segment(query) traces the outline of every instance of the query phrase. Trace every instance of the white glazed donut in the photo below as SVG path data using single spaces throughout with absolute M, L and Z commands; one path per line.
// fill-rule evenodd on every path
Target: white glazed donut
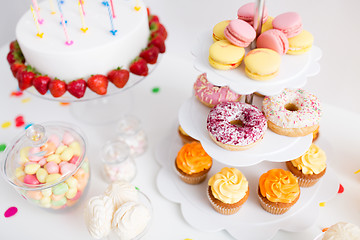
M 260 110 L 254 106 L 249 104 L 237 102 L 229 102 L 225 103 L 221 103 L 215 106 L 210 112 L 207 119 L 207 128 L 211 137 L 215 143 L 225 149 L 233 151 L 245 150 L 250 148 L 263 138 L 264 135 L 267 128 L 266 119 Z
M 320 102 L 316 96 L 302 89 L 285 89 L 283 92 L 277 95 L 269 97 L 265 97 L 263 101 L 263 111 L 268 121 L 268 127 L 275 133 L 282 135 L 294 137 L 305 136 L 315 131 L 319 127 L 319 123 L 322 113 Z

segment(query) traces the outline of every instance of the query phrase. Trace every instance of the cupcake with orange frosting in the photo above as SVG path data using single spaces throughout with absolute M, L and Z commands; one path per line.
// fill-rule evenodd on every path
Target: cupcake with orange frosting
M 312 186 L 318 182 L 321 177 L 325 174 L 326 170 L 326 155 L 324 151 L 316 145 L 312 144 L 305 154 L 294 160 L 286 162 L 287 167 L 298 179 L 300 187 L 308 187 Z
M 259 201 L 262 208 L 272 214 L 283 214 L 289 210 L 298 200 L 300 196 L 300 189 L 297 178 L 290 172 L 282 169 L 273 169 L 261 175 L 259 180 L 258 195 Z
M 194 142 L 183 145 L 183 146 L 178 153 L 175 162 L 176 171 L 179 177 L 185 182 L 189 184 L 198 184 L 205 180 L 208 173 L 212 165 L 212 159 L 205 151 L 202 146 L 199 142 Z
M 239 170 L 235 168 L 224 167 L 222 170 L 211 177 L 208 182 L 208 190 L 207 192 L 208 198 L 213 208 L 218 212 L 225 215 L 230 215 L 235 213 L 239 211 L 241 207 L 246 201 L 249 195 L 249 185 L 247 180 L 243 174 Z

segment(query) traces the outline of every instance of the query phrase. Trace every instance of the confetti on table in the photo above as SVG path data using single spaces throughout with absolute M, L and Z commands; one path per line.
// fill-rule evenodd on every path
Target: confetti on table
M 23 116 L 20 115 L 15 118 L 15 123 L 16 127 L 23 127 L 21 126 L 25 125 L 24 119 Z
M 7 121 L 7 122 L 2 123 L 1 127 L 3 128 L 7 128 L 11 126 L 11 122 Z
M 34 124 L 30 123 L 25 126 L 25 130 Z
M 135 186 L 136 191 L 137 190 L 141 190 L 139 188 Z
M 68 102 L 60 102 L 60 106 L 67 106 L 71 104 Z
M 154 87 L 152 90 L 153 93 L 158 93 L 160 90 L 160 88 L 158 87 Z
M 325 207 L 325 202 L 322 202 L 320 203 L 319 204 L 320 207 Z
M 1 152 L 5 151 L 6 147 L 6 144 L 0 144 L 0 152 Z
M 21 91 L 15 91 L 11 92 L 10 96 L 12 96 L 19 97 L 23 95 L 23 92 Z
M 356 171 L 355 174 L 360 173 L 360 169 Z
M 340 194 L 344 192 L 344 187 L 340 184 L 339 183 L 339 188 L 338 193 Z
M 31 98 L 25 98 L 21 100 L 22 103 L 26 103 L 31 101 Z
M 324 228 L 323 227 L 322 232 L 326 232 L 328 230 L 327 226 L 326 228 Z
M 19 210 L 15 207 L 10 207 L 10 208 L 6 210 L 4 214 L 5 218 L 8 218 L 14 216 L 18 211 Z

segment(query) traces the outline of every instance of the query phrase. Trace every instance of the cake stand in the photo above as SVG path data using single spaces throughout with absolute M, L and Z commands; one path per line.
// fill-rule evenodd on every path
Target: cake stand
M 233 215 L 223 215 L 216 212 L 212 207 L 207 197 L 207 185 L 208 179 L 226 165 L 218 161 L 213 161 L 213 165 L 206 179 L 203 183 L 196 185 L 190 185 L 185 183 L 176 175 L 174 162 L 178 151 L 182 146 L 182 143 L 176 132 L 172 132 L 171 136 L 167 137 L 159 146 L 155 153 L 156 159 L 162 168 L 157 175 L 157 185 L 160 192 L 164 197 L 170 201 L 180 204 L 182 213 L 186 221 L 192 226 L 200 230 L 210 232 L 225 230 L 236 239 L 244 239 L 263 240 L 270 239 L 275 235 L 278 230 L 282 230 L 294 232 L 300 231 L 314 224 L 319 211 L 319 203 L 327 201 L 337 194 L 339 182 L 334 172 L 328 164 L 326 175 L 315 185 L 309 188 L 301 188 L 300 200 L 286 213 L 282 215 L 273 215 L 263 210 L 258 202 L 257 195 L 258 180 L 261 174 L 273 168 L 286 168 L 285 163 L 263 162 L 253 166 L 245 167 L 240 167 L 241 172 L 245 175 L 249 183 L 250 194 L 248 200 L 242 207 L 239 212 Z M 331 149 L 326 142 L 318 145 Z
M 130 78 L 124 88 L 117 88 L 113 83 L 109 82 L 106 95 L 99 95 L 87 88 L 83 97 L 79 99 L 73 96 L 68 91 L 62 96 L 58 98 L 54 98 L 49 91 L 44 95 L 41 95 L 33 86 L 25 90 L 32 95 L 46 100 L 65 103 L 71 103 L 70 110 L 75 117 L 83 122 L 94 124 L 101 124 L 114 122 L 121 118 L 122 116 L 131 110 L 133 101 L 131 89 L 147 77 L 137 75 L 130 73 Z M 14 79 L 8 64 L 0 64 L 0 71 L 5 74 L 4 78 Z M 4 46 L 0 48 L 0 58 L 5 59 L 8 52 L 8 46 Z M 149 74 L 154 70 L 159 63 L 163 54 L 159 54 L 157 65 L 148 64 Z
M 212 37 L 212 31 L 209 30 L 200 34 L 195 45 L 192 50 L 192 54 L 195 56 L 194 67 L 201 72 L 206 72 L 208 77 L 208 81 L 217 86 L 229 86 L 229 88 L 239 94 L 250 94 L 257 92 L 263 95 L 268 96 L 274 95 L 280 93 L 285 88 L 299 88 L 305 85 L 308 77 L 318 74 L 320 70 L 320 66 L 318 62 L 322 55 L 322 51 L 319 47 L 315 46 L 307 53 L 300 55 L 286 55 L 282 56 L 282 61 L 280 67 L 279 75 L 273 79 L 265 81 L 259 81 L 253 80 L 247 77 L 244 70 L 245 68 L 243 62 L 238 68 L 231 70 L 218 70 L 211 67 L 208 60 L 210 47 L 213 42 Z M 246 48 L 247 53 L 250 49 Z
M 224 164 L 235 166 L 249 166 L 257 164 L 263 161 L 282 162 L 286 161 L 290 159 L 294 159 L 303 154 L 308 150 L 312 142 L 312 134 L 302 137 L 290 137 L 279 135 L 267 129 L 263 139 L 253 147 L 244 151 L 228 151 L 218 146 L 210 137 L 206 127 L 206 122 L 210 109 L 199 102 L 196 97 L 192 97 L 183 103 L 179 111 L 179 122 L 184 131 L 192 137 L 200 141 L 204 149 L 211 157 Z

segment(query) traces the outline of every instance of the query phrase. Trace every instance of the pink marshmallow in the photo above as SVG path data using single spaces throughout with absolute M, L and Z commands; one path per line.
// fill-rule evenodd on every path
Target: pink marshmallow
M 65 164 L 61 166 L 60 171 L 62 175 L 65 175 L 72 172 L 76 169 L 76 165 L 69 163 L 65 163 Z
M 79 156 L 75 155 L 70 159 L 69 163 L 77 165 L 79 164 Z
M 37 180 L 37 179 L 35 175 L 31 175 L 27 174 L 28 175 L 25 175 L 23 182 L 26 184 L 33 185 L 37 185 L 41 183 Z
M 56 134 L 53 134 L 49 136 L 48 141 L 54 143 L 56 147 L 58 147 L 60 143 L 60 139 L 59 138 Z
M 74 141 L 74 138 L 69 132 L 65 132 L 63 136 L 62 143 L 68 146 Z
M 39 154 L 41 151 L 40 147 L 34 147 L 30 149 L 28 153 L 28 159 L 31 161 L 36 162 L 42 159 L 43 157 L 43 155 Z
M 50 174 L 54 174 L 59 173 L 59 168 L 58 164 L 54 163 L 56 162 L 50 161 L 52 162 L 48 162 L 45 166 L 46 171 Z
M 39 160 L 38 164 L 41 166 L 44 166 L 47 162 L 46 158 L 41 158 L 43 159 Z

